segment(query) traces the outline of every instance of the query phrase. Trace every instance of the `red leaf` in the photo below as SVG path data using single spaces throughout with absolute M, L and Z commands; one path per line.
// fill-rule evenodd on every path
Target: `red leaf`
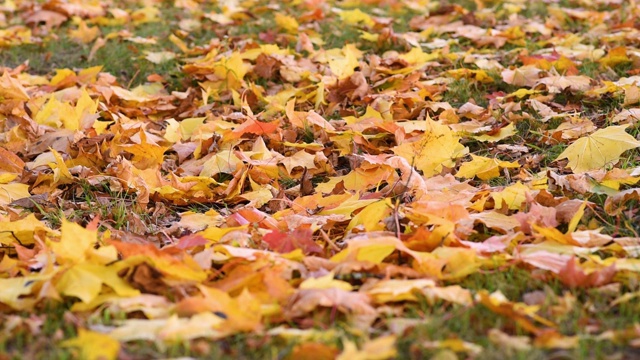
M 265 122 L 261 122 L 251 118 L 248 118 L 239 126 L 234 129 L 232 133 L 231 137 L 238 138 L 247 133 L 258 135 L 262 135 L 269 134 L 276 132 L 279 127 L 279 121 Z
M 598 287 L 610 283 L 616 272 L 615 265 L 587 274 L 577 264 L 575 258 L 571 258 L 559 272 L 558 275 L 559 279 L 566 285 L 570 287 Z
M 98 215 L 88 223 L 86 227 L 87 230 L 97 230 L 99 226 L 100 220 L 100 215 Z
M 322 247 L 315 243 L 312 238 L 312 231 L 309 229 L 298 229 L 293 232 L 287 233 L 275 230 L 265 235 L 263 239 L 269 246 L 270 249 L 280 253 L 287 253 L 299 248 L 306 254 L 322 252 Z
M 176 247 L 183 250 L 207 244 L 208 240 L 202 236 L 198 234 L 192 234 L 181 237 L 178 241 Z

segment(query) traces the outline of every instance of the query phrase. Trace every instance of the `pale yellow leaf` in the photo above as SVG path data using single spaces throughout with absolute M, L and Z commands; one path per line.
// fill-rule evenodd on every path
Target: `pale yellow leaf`
M 393 148 L 394 153 L 404 158 L 415 167 L 423 172 L 424 176 L 429 177 L 436 175 L 445 167 L 452 168 L 455 164 L 455 160 L 468 152 L 468 148 L 465 147 L 459 142 L 461 138 L 451 130 L 448 126 L 440 124 L 428 118 L 426 121 L 426 130 L 419 140 L 412 142 L 406 142 Z
M 18 199 L 29 197 L 31 196 L 29 192 L 29 185 L 25 184 L 15 183 L 10 183 L 8 184 L 0 184 L 0 205 L 6 205 Z
M 581 138 L 577 140 L 570 145 L 560 154 L 556 160 L 566 158 L 569 160 L 568 167 L 572 169 L 574 173 L 579 173 L 601 169 L 618 161 L 619 157 L 627 150 L 633 149 L 640 146 L 640 142 L 624 131 L 628 125 L 623 126 L 612 126 L 599 130 L 592 134 Z
M 482 180 L 487 180 L 501 176 L 500 171 L 501 168 L 518 168 L 519 166 L 518 161 L 510 162 L 502 161 L 495 158 L 489 158 L 481 156 L 472 155 L 472 161 L 463 163 L 457 172 L 456 177 L 468 178 L 472 178 L 476 176 Z
M 495 202 L 495 208 L 500 209 L 506 204 L 507 207 L 512 210 L 518 210 L 526 199 L 526 193 L 531 191 L 527 186 L 522 184 L 520 181 L 515 184 L 505 188 L 501 191 L 492 193 L 492 196 Z
M 80 358 L 87 360 L 111 360 L 117 358 L 120 347 L 120 342 L 107 335 L 79 328 L 77 337 L 63 341 L 59 346 L 66 347 L 70 347 L 79 348 L 80 352 Z
M 338 288 L 346 291 L 350 291 L 353 289 L 352 285 L 347 282 L 339 280 L 334 279 L 335 273 L 331 272 L 326 275 L 316 278 L 308 278 L 301 283 L 299 287 L 301 289 L 317 289 Z

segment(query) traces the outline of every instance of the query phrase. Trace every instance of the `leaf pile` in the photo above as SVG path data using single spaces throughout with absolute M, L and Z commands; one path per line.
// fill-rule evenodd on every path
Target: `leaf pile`
M 104 70 L 115 63 L 37 71 L 26 62 L 1 68 L 0 87 L 0 313 L 6 352 L 15 353 L 19 331 L 44 334 L 45 310 L 56 304 L 66 307 L 65 322 L 73 322 L 72 335 L 57 333 L 54 343 L 83 358 L 113 358 L 130 353 L 136 341 L 152 341 L 161 349 L 170 344 L 190 343 L 194 354 L 208 355 L 210 343 L 249 334 L 276 340 L 295 358 L 312 352 L 319 358 L 383 359 L 399 356 L 400 341 L 428 318 L 423 309 L 441 309 L 453 323 L 460 313 L 479 308 L 489 325 L 478 330 L 484 339 L 422 337 L 408 350 L 415 358 L 424 353 L 479 355 L 490 345 L 511 353 L 536 349 L 574 349 L 586 341 L 611 343 L 621 348 L 640 346 L 638 322 L 613 328 L 593 319 L 598 312 L 613 314 L 638 296 L 640 238 L 637 233 L 640 168 L 638 126 L 640 87 L 637 18 L 640 8 L 622 1 L 477 1 L 467 6 L 426 1 L 295 1 L 221 1 L 213 5 L 199 1 L 5 1 L 0 7 L 0 45 L 8 52 L 24 46 L 49 46 L 62 37 L 78 44 L 88 65 L 114 46 L 134 51 L 136 68 L 128 76 Z M 468 280 L 479 274 L 498 276 L 516 271 L 548 287 L 533 288 L 525 280 L 514 298 L 499 290 L 508 283 L 485 287 Z M 154 22 L 170 32 L 165 39 L 136 32 Z M 565 322 L 576 313 L 581 326 L 568 329 Z

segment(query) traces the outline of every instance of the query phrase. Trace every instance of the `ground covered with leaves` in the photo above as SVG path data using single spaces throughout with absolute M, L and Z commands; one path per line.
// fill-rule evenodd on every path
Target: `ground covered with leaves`
M 637 358 L 640 354 L 640 217 L 638 213 L 640 170 L 640 48 L 640 5 L 622 0 L 473 1 L 319 0 L 282 1 L 119 0 L 4 0 L 0 8 L 0 359 L 27 358 L 139 359 L 165 357 L 332 359 L 454 358 Z

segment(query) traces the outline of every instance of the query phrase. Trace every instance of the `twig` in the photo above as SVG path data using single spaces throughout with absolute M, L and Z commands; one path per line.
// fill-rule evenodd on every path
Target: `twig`
M 320 229 L 320 233 L 323 239 L 324 240 L 328 243 L 331 248 L 336 251 L 340 251 L 341 250 L 333 240 L 331 240 L 327 233 L 324 230 Z

